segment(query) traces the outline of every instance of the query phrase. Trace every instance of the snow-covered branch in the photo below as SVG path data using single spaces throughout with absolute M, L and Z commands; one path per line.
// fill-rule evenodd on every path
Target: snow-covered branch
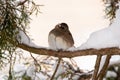
M 45 48 L 38 48 L 29 46 L 25 44 L 19 44 L 18 47 L 22 49 L 36 54 L 43 55 L 47 55 L 51 56 L 65 58 L 63 57 L 69 58 L 81 56 L 92 55 L 105 55 L 109 54 L 114 55 L 120 55 L 120 49 L 116 47 L 109 48 L 97 49 L 89 49 L 83 50 L 69 51 L 56 51 Z

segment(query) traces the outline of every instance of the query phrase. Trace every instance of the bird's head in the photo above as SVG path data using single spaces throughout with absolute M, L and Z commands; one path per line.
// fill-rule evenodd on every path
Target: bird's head
M 67 24 L 65 23 L 60 23 L 56 25 L 55 28 L 57 29 L 64 30 L 68 30 L 69 28 Z

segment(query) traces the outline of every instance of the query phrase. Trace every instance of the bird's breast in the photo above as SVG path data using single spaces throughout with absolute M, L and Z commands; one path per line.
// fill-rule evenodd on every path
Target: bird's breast
M 72 46 L 68 44 L 70 43 L 68 42 L 61 36 L 55 36 L 54 34 L 50 34 L 48 38 L 49 45 L 51 49 L 56 50 L 65 50 L 71 47 Z
M 56 37 L 56 45 L 57 49 L 59 49 L 62 50 L 60 49 L 65 50 L 69 48 L 69 47 L 68 43 L 61 37 Z

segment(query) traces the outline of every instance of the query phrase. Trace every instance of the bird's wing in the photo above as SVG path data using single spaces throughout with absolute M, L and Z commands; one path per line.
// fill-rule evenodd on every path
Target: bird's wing
M 69 48 L 73 46 L 74 46 L 74 41 L 71 33 L 69 31 L 65 33 L 64 36 L 62 36 L 67 43 L 67 44 L 69 47 Z

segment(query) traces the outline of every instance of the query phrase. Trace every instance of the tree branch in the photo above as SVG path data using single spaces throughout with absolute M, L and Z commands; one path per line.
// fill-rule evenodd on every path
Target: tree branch
M 96 60 L 94 72 L 92 80 L 97 80 L 98 73 L 99 69 L 102 56 L 103 55 L 98 55 Z
M 97 77 L 97 80 L 102 80 L 104 76 L 105 75 L 110 61 L 111 55 L 107 55 L 105 62 L 100 72 Z
M 59 57 L 58 62 L 56 66 L 55 70 L 50 80 L 53 80 L 58 70 L 60 64 L 61 58 L 60 59 Z
M 69 58 L 80 56 L 93 55 L 99 55 L 97 54 L 102 55 L 108 55 L 105 53 L 109 53 L 111 55 L 120 55 L 120 49 L 116 47 L 108 48 L 98 49 L 100 50 L 96 49 L 88 49 L 84 50 L 70 51 L 56 51 L 48 49 L 42 48 L 37 48 L 29 46 L 25 44 L 18 44 L 18 47 L 22 49 L 36 54 L 41 55 L 47 55 L 57 57 L 66 58 L 64 57 Z

